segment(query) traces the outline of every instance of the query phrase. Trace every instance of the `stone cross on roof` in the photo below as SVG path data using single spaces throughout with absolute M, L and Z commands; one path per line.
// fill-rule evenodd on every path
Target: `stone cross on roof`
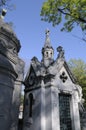
M 45 33 L 46 35 L 46 37 L 48 37 L 50 33 L 49 29 L 46 29 Z

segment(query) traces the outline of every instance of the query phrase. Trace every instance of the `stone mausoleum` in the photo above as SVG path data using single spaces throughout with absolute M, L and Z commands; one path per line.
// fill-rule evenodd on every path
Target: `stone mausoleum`
M 19 58 L 18 54 L 21 47 L 20 42 L 17 37 L 16 35 L 8 23 L 5 23 L 1 16 L 0 17 L 0 130 L 18 130 L 18 121 L 19 109 L 20 101 L 21 91 L 21 87 L 23 79 L 24 66 L 24 62 Z M 3 9 L 3 14 L 5 13 Z
M 80 119 L 80 109 L 82 112 L 83 107 L 82 106 L 82 90 L 80 86 L 75 83 L 75 80 L 65 60 L 63 47 L 59 46 L 57 49 L 58 54 L 56 60 L 54 60 L 54 50 L 51 44 L 51 42 L 49 36 L 49 30 L 47 30 L 46 33 L 46 37 L 45 41 L 44 46 L 42 49 L 42 58 L 41 62 L 35 57 L 32 58 L 30 65 L 29 71 L 28 71 L 24 82 L 25 86 L 25 90 L 24 109 L 23 126 L 23 130 L 81 130 Z M 82 130 L 86 130 L 86 128 Z
M 9 24 L 4 22 L 1 16 L 0 19 L 0 130 L 86 130 L 86 119 L 84 110 L 82 102 L 82 90 L 80 86 L 76 84 L 75 80 L 66 62 L 64 55 L 64 51 L 62 47 L 60 45 L 57 49 L 58 54 L 56 59 L 54 61 L 54 50 L 51 44 L 50 38 L 49 35 L 49 30 L 46 31 L 46 36 L 44 46 L 42 49 L 42 60 L 40 61 L 35 57 L 32 58 L 29 69 L 25 78 L 26 79 L 23 78 L 24 74 L 24 64 L 23 60 L 19 58 L 18 54 L 20 50 L 21 47 L 20 42 L 12 29 Z M 19 117 L 19 107 L 20 105 L 21 87 L 23 83 L 25 86 L 23 117 L 21 124 L 18 127 Z M 2 17 L 5 13 L 3 10 L 2 15 Z

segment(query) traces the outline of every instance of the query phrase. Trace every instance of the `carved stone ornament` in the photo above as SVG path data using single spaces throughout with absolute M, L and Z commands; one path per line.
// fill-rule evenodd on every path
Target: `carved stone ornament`
M 9 44 L 7 49 L 12 53 L 15 54 L 17 54 L 17 49 L 15 48 L 16 47 L 11 44 Z
M 65 83 L 68 77 L 66 75 L 64 71 L 63 71 L 61 75 L 60 74 L 60 78 L 63 82 L 64 83 Z
M 17 54 L 17 50 L 14 45 L 13 45 L 10 43 L 5 42 L 3 39 L 0 39 L 0 47 L 3 47 L 9 50 L 11 53 L 16 54 Z
M 0 39 L 0 46 L 6 47 L 6 44 L 4 40 Z
M 35 76 L 34 72 L 31 72 L 30 76 L 29 77 L 29 85 L 32 85 L 30 86 L 34 85 L 35 81 Z
M 59 58 L 64 58 L 64 51 L 62 47 L 60 45 L 57 49 L 57 52 L 59 52 L 58 57 Z

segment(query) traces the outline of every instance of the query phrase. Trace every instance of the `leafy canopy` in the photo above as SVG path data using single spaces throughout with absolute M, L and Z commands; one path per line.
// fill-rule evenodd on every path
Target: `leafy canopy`
M 85 100 L 85 104 L 84 102 L 86 108 L 86 63 L 80 59 L 76 60 L 77 59 L 71 59 L 71 61 L 70 59 L 68 63 L 71 70 L 76 79 L 77 83 L 82 87 L 83 96 Z
M 42 20 L 49 22 L 50 22 L 54 25 L 52 26 L 55 26 L 61 23 L 61 22 L 63 18 L 65 19 L 63 29 L 62 27 L 61 31 L 65 30 L 69 32 L 76 26 L 74 25 L 77 25 L 81 27 L 82 31 L 85 31 L 86 29 L 86 0 L 46 0 L 48 1 L 44 2 L 41 10 L 41 14 L 40 15 L 42 16 Z

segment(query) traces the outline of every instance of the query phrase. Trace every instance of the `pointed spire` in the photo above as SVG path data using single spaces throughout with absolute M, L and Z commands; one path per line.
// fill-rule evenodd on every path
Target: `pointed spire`
M 50 37 L 49 36 L 50 32 L 48 28 L 46 31 L 46 37 L 44 47 L 42 49 L 42 61 L 44 65 L 44 66 L 48 67 L 54 60 L 53 58 L 54 52 L 54 50 L 52 46 L 51 47 Z
M 46 37 L 44 47 L 44 48 L 49 47 L 51 47 L 50 39 L 49 35 L 50 33 L 49 29 L 46 29 L 46 33 L 45 31 Z

